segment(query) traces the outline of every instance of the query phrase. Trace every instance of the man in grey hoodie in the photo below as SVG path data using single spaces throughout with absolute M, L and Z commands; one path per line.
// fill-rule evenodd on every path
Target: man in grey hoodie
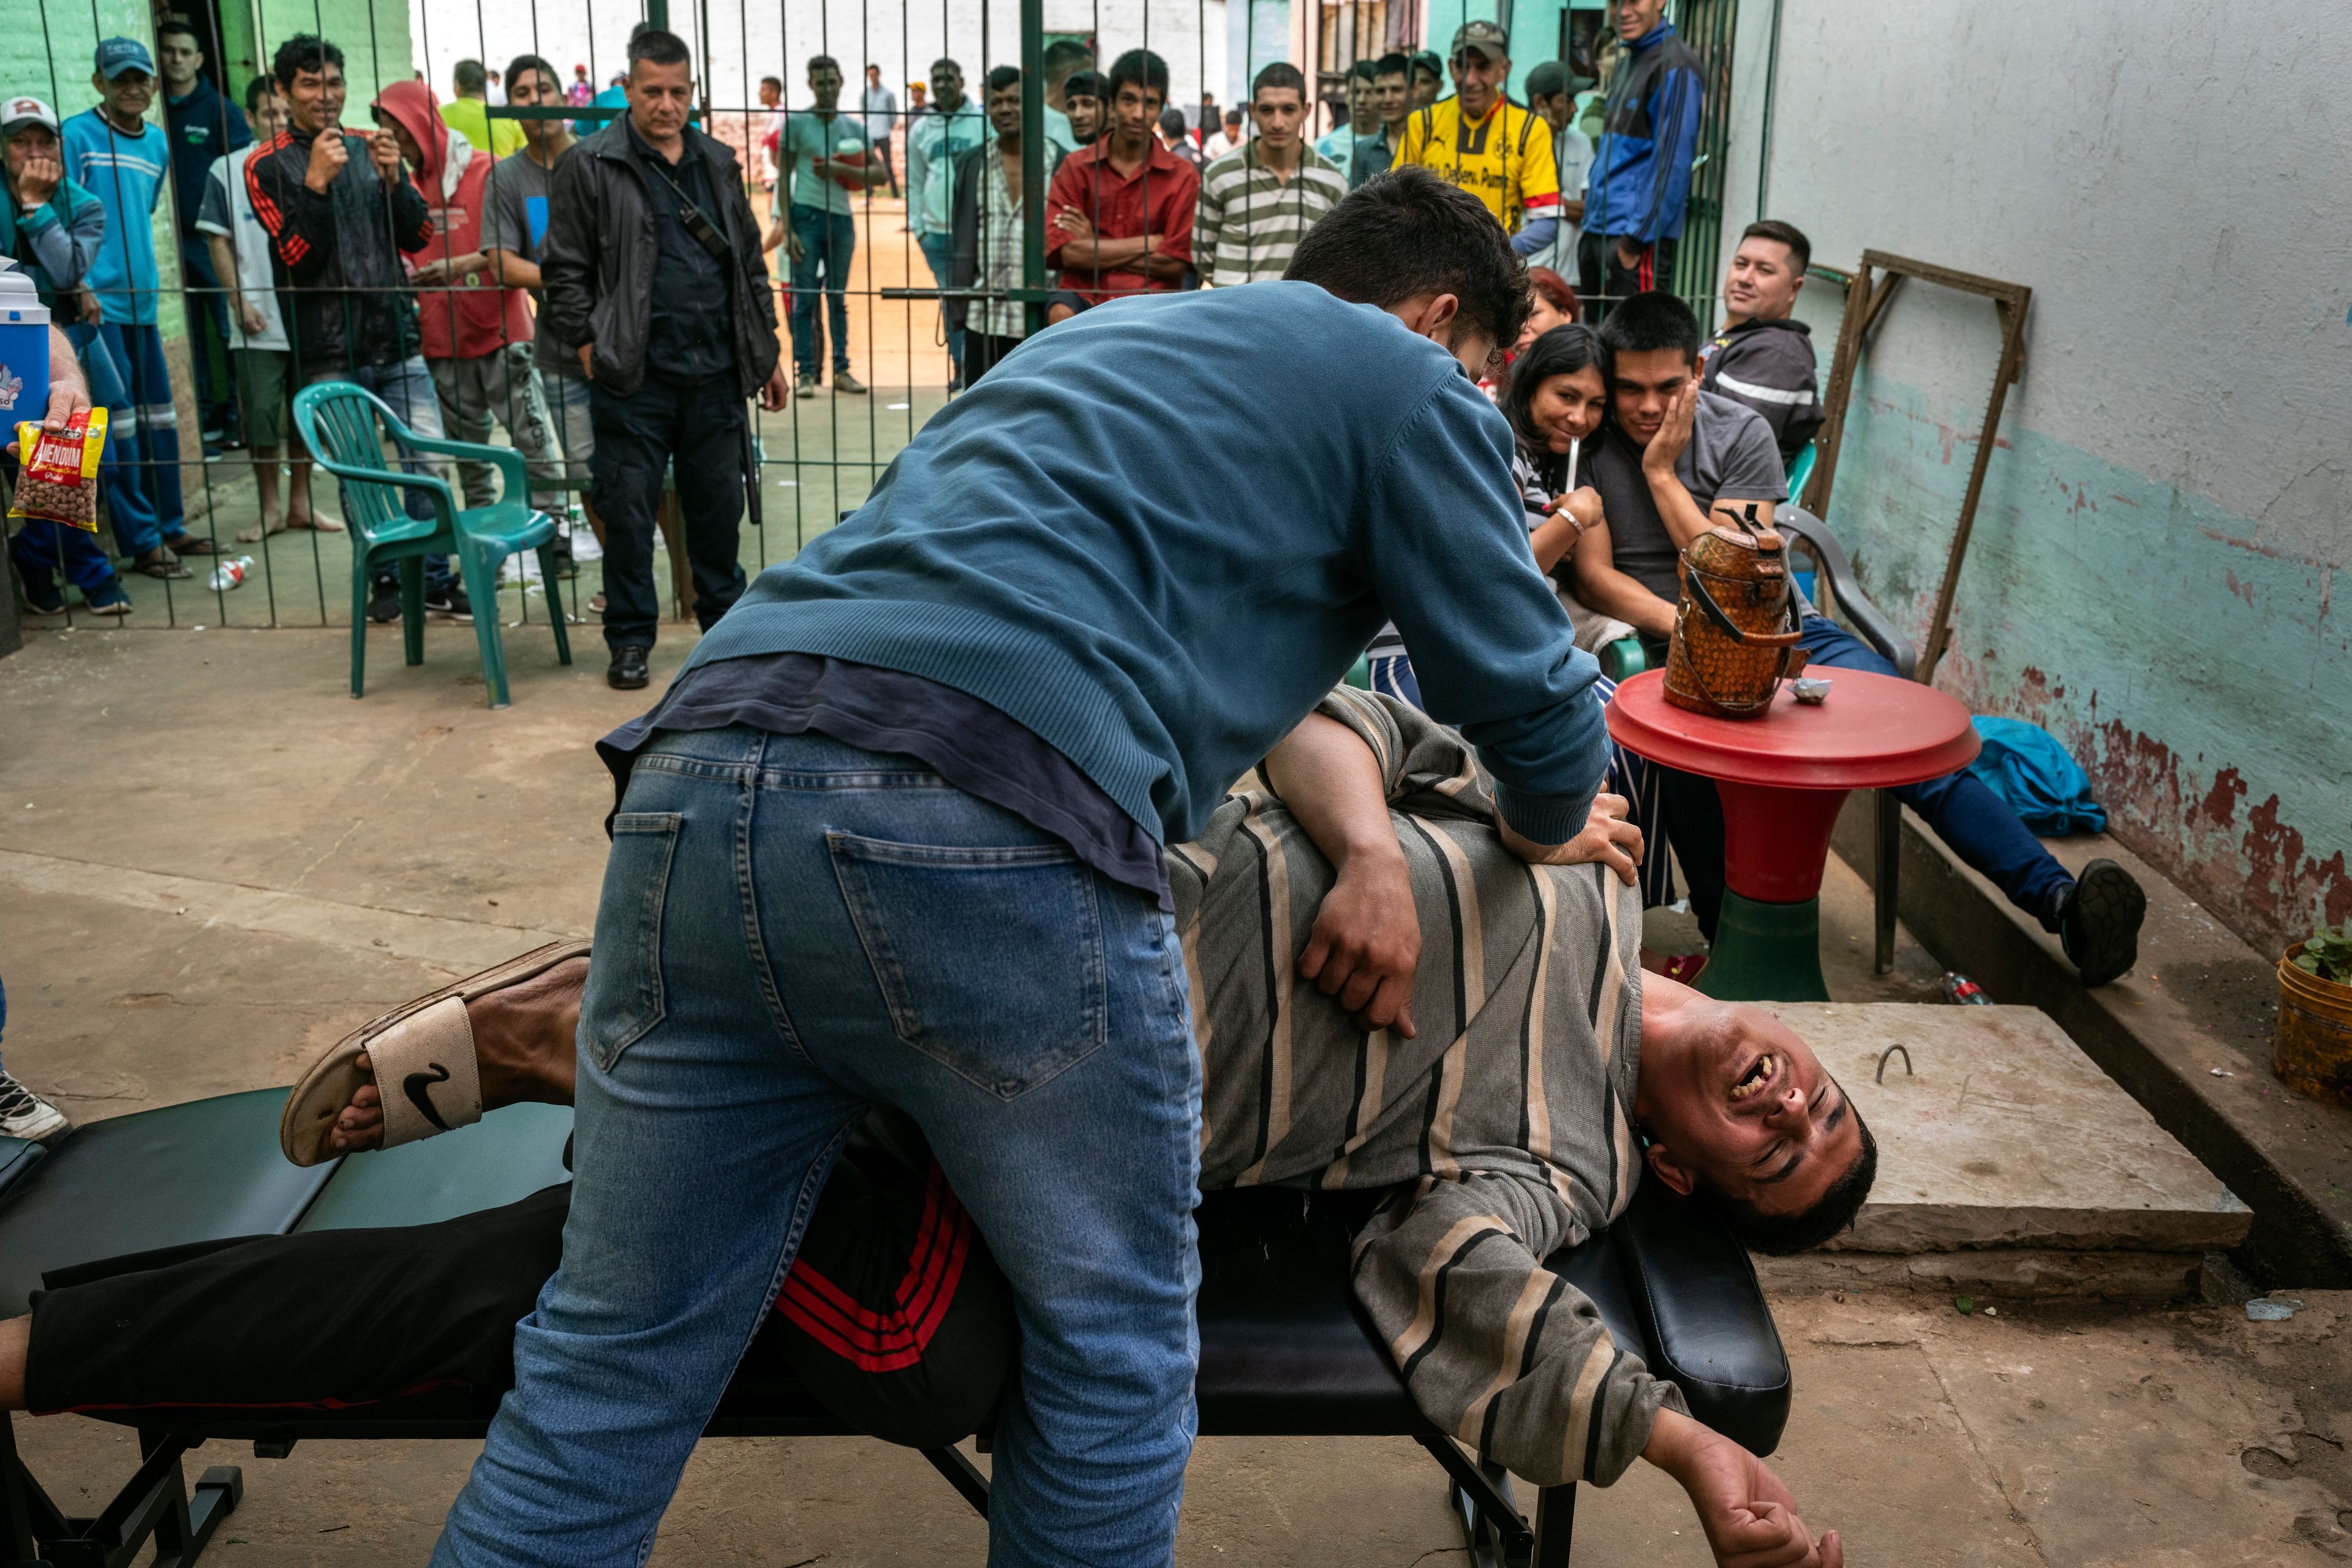
M 1817 390 L 1815 355 L 1807 324 L 1791 315 L 1810 259 L 1810 242 L 1795 226 L 1772 219 L 1748 225 L 1729 266 L 1723 291 L 1727 312 L 1725 327 L 1701 350 L 1702 388 L 1754 408 L 1770 425 L 1785 467 L 1811 442 L 1824 418 Z

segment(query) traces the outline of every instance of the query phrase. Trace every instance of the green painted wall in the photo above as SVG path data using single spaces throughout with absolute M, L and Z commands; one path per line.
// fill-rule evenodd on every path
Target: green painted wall
M 1937 682 L 1982 711 L 2027 719 L 2053 731 L 2088 769 L 2116 835 L 2160 864 L 2227 923 L 2259 943 L 2295 940 L 2314 922 L 2352 919 L 2344 837 L 2345 780 L 2352 777 L 2352 635 L 2330 611 L 2332 564 L 2263 543 L 2261 521 L 2008 419 L 1990 467 L 1954 611 L 1954 637 Z M 1916 633 L 1924 630 L 1937 589 L 1981 419 L 1981 400 L 1936 397 L 1908 384 L 1866 374 L 1858 381 L 1830 516 L 1874 598 Z

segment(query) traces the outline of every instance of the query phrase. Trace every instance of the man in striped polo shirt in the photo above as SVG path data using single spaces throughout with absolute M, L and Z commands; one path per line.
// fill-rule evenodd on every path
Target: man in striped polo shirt
M 1255 139 L 1212 163 L 1202 173 L 1193 241 L 1194 263 L 1205 283 L 1218 288 L 1281 278 L 1304 234 L 1349 193 L 1347 173 L 1310 147 L 1301 133 L 1307 112 L 1305 79 L 1296 65 L 1279 61 L 1263 68 L 1254 81 L 1250 112 L 1257 132 Z

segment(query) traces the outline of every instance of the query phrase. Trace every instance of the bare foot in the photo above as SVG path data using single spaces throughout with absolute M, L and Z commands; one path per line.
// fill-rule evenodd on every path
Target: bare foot
M 588 959 L 571 960 L 527 981 L 505 987 L 467 1003 L 467 1017 L 474 1037 L 484 1110 L 520 1102 L 572 1103 L 576 1076 L 575 1038 Z M 329 1142 L 333 1152 L 343 1152 L 377 1148 L 383 1138 L 382 1100 L 373 1079 L 362 1084 L 339 1116 Z M 372 1074 L 373 1067 L 362 1052 L 360 1065 Z
M 290 525 L 308 529 L 323 533 L 340 533 L 345 531 L 344 525 L 338 521 L 320 515 L 312 514 L 305 517 L 301 522 Z
M 290 525 L 288 521 L 265 519 L 264 522 L 238 532 L 236 536 L 236 542 L 241 543 L 253 543 L 285 531 Z

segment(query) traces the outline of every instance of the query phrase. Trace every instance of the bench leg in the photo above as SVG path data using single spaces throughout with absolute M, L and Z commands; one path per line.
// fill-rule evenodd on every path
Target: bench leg
M 98 1517 L 65 1517 L 41 1489 L 15 1451 L 12 1423 L 0 1417 L 0 1553 L 11 1563 L 53 1563 L 62 1568 L 110 1568 L 131 1563 L 152 1540 L 154 1568 L 192 1568 L 222 1521 L 242 1499 L 242 1476 L 235 1466 L 206 1469 L 190 1500 L 180 1459 L 189 1446 L 184 1439 L 142 1432 L 142 1461 L 137 1472 Z
M 948 1447 L 919 1450 L 923 1456 L 984 1520 L 989 1512 L 990 1481 L 958 1448 Z
M 1874 962 L 1876 973 L 1885 973 L 1894 967 L 1899 899 L 1899 870 L 1902 808 L 1900 799 L 1892 790 L 1879 790 L 1874 793 Z
M 1573 1482 L 1564 1485 L 1541 1488 L 1538 1496 L 1530 1568 L 1569 1568 L 1577 1498 L 1577 1486 Z
M 1448 1503 L 1462 1520 L 1466 1547 L 1473 1568 L 1526 1568 L 1535 1541 L 1512 1496 L 1510 1478 L 1500 1467 L 1476 1464 L 1450 1439 L 1424 1434 L 1417 1438 L 1449 1474 Z

